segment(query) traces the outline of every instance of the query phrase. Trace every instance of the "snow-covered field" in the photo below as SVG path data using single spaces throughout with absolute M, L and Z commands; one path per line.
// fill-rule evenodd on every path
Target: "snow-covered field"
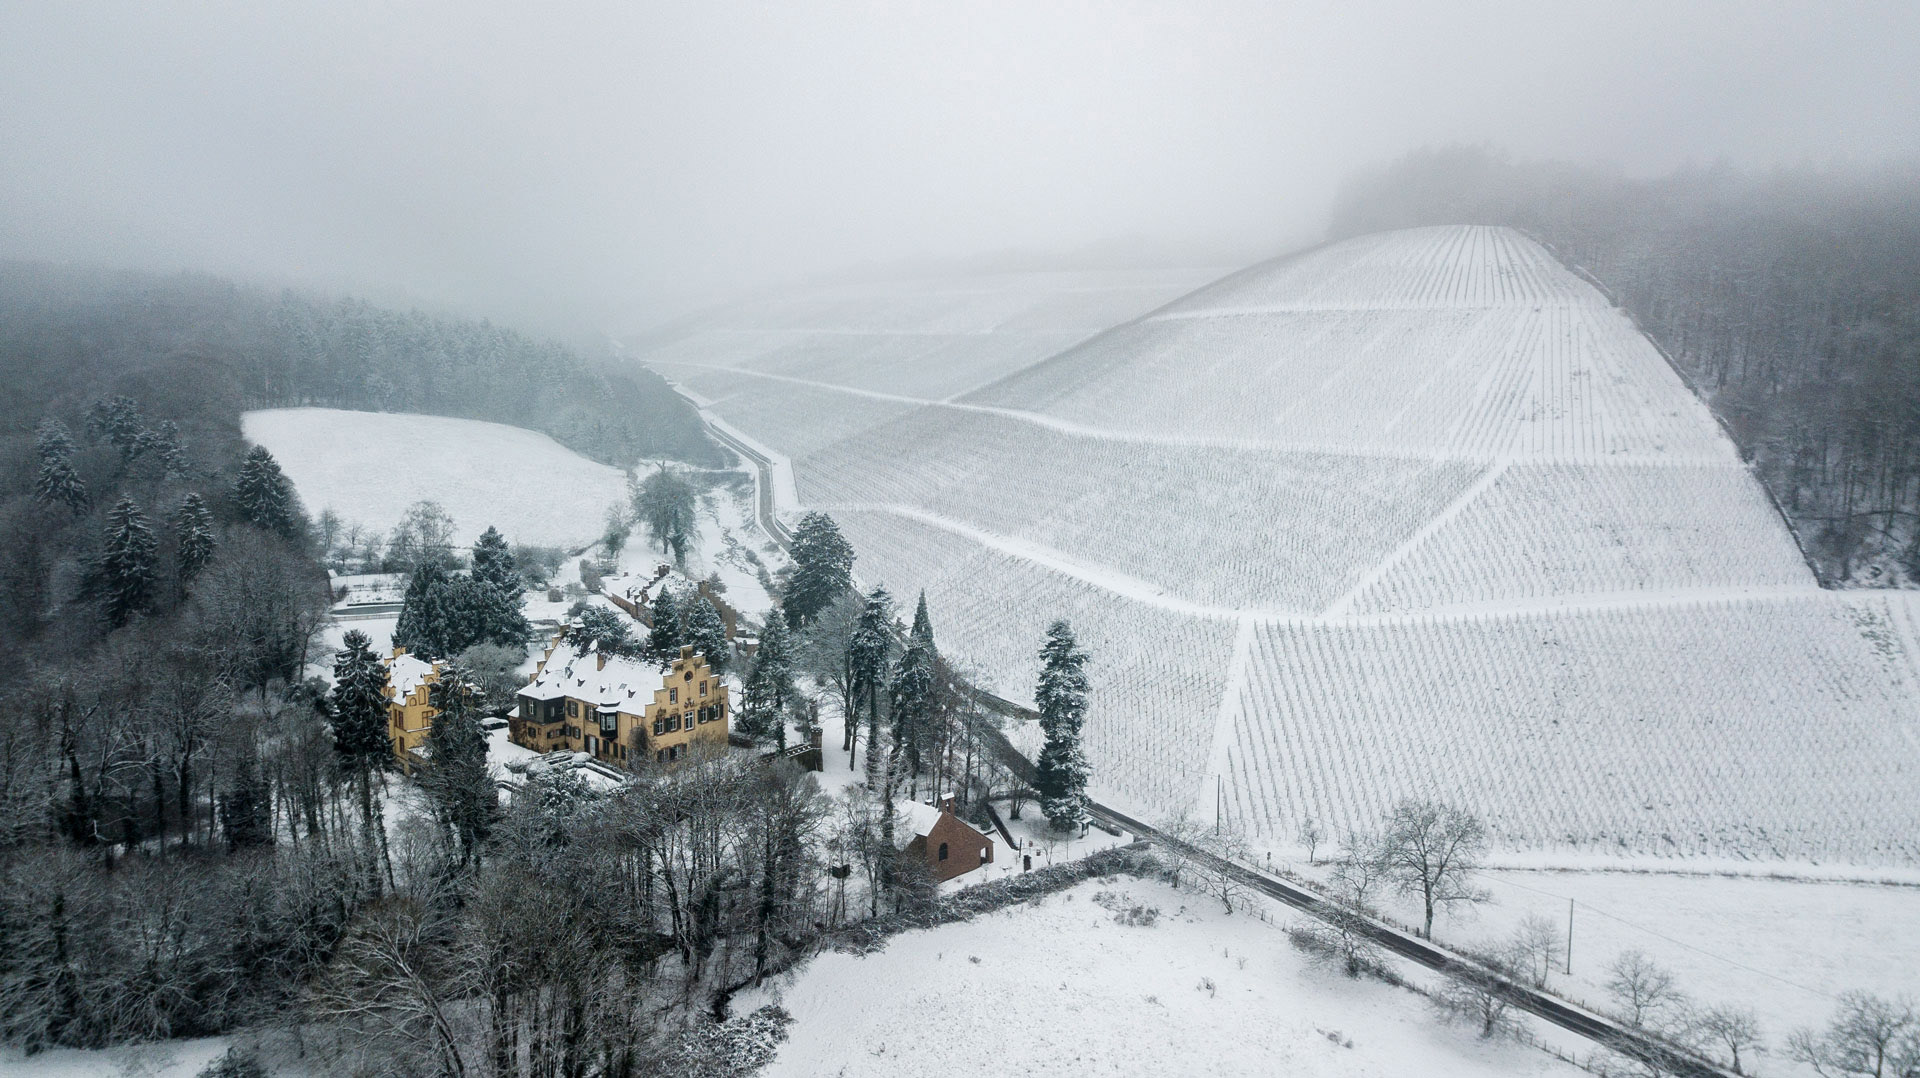
M 790 1038 L 765 1074 L 770 1078 L 825 1076 L 892 1078 L 899 1075 L 1064 1076 L 1201 1074 L 1218 1076 L 1421 1075 L 1448 1078 L 1483 1075 L 1576 1075 L 1578 1071 L 1534 1050 L 1504 1041 L 1481 1041 L 1468 1028 L 1442 1023 L 1416 996 L 1378 983 L 1353 981 L 1310 965 L 1277 927 L 1244 913 L 1225 917 L 1213 901 L 1151 882 L 1122 878 L 1110 883 L 1093 881 L 1035 904 L 891 939 L 883 951 L 864 957 L 826 953 L 802 968 L 792 980 L 734 998 L 737 1013 L 777 999 L 795 1018 Z M 1109 904 L 1157 906 L 1163 916 L 1152 926 L 1122 926 L 1097 896 Z
M 601 537 L 608 505 L 626 500 L 625 476 L 620 470 L 590 461 L 535 431 L 482 421 L 398 413 L 375 413 L 316 408 L 294 408 L 248 412 L 242 422 L 246 437 L 271 451 L 296 488 L 311 516 L 331 507 L 342 519 L 385 533 L 398 524 L 409 507 L 422 499 L 438 502 L 456 522 L 455 542 L 469 543 L 492 524 L 512 542 L 578 548 Z
M 1904 864 L 1920 862 L 1920 813 L 1906 792 L 1920 776 L 1920 649 L 1906 600 L 1849 598 L 1819 591 L 1777 514 L 1709 413 L 1619 310 L 1522 235 L 1497 228 L 1432 228 L 1363 237 L 1248 269 L 962 393 L 909 337 L 988 325 L 994 304 L 958 305 L 951 285 L 918 294 L 910 284 L 760 304 L 706 318 L 699 330 L 644 356 L 707 400 L 711 411 L 791 462 L 798 505 L 831 510 L 859 551 L 858 575 L 907 597 L 925 588 L 944 642 L 1003 696 L 1029 698 L 1040 630 L 1053 615 L 1073 618 L 1093 652 L 1094 699 L 1087 737 L 1099 784 L 1153 815 L 1211 803 L 1220 781 L 1235 819 L 1258 838 L 1289 837 L 1301 815 L 1365 827 L 1399 795 L 1426 793 L 1481 811 L 1508 849 Z M 812 332 L 806 364 L 785 362 L 768 333 Z M 836 350 L 830 330 L 861 338 Z

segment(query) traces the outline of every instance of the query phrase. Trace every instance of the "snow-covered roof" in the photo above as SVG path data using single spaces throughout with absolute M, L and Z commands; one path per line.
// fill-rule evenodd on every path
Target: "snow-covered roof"
M 434 673 L 433 665 L 410 654 L 402 654 L 388 659 L 388 680 L 397 700 L 404 700 L 423 684 L 430 680 Z
M 662 675 L 656 667 L 637 658 L 608 654 L 602 666 L 600 653 L 563 642 L 556 645 L 533 680 L 519 691 L 521 695 L 537 700 L 555 699 L 563 696 L 592 702 L 600 709 L 642 714 L 662 682 Z
M 897 817 L 895 831 L 895 847 L 903 848 L 915 838 L 928 836 L 943 814 L 940 807 L 902 798 L 894 803 Z M 955 819 L 969 828 L 974 829 L 956 815 Z

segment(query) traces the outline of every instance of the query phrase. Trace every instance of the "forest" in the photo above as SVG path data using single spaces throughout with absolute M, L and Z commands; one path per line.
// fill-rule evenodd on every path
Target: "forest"
M 1920 172 L 1911 166 L 1786 168 L 1751 174 L 1725 164 L 1688 168 L 1655 178 L 1634 178 L 1600 167 L 1516 160 L 1486 147 L 1455 146 L 1421 151 L 1347 183 L 1334 208 L 1331 235 L 1336 239 L 1384 229 L 1443 224 L 1502 224 L 1525 230 L 1594 281 L 1646 331 L 1711 407 L 1778 504 L 1816 572 L 1827 586 L 1920 586 Z

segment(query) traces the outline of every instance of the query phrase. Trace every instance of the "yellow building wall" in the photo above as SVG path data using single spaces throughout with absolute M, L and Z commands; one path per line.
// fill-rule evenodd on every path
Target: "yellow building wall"
M 613 733 L 603 734 L 596 702 L 570 697 L 565 698 L 563 722 L 543 728 L 536 724 L 527 724 L 518 743 L 535 751 L 589 751 L 589 737 L 596 739 L 592 751 L 596 758 L 617 766 L 636 766 L 644 760 L 662 763 L 684 758 L 698 747 L 718 752 L 725 750 L 731 716 L 731 703 L 727 686 L 709 667 L 704 657 L 683 648 L 643 713 L 618 712 Z M 703 710 L 710 716 L 704 722 L 699 719 Z

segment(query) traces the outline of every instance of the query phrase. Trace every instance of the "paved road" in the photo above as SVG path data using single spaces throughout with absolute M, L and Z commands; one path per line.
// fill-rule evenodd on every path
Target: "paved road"
M 1658 1038 L 1492 972 L 1472 960 L 1383 922 L 1367 920 L 1363 926 L 1366 935 L 1384 950 L 1451 977 L 1471 976 L 1486 981 L 1515 1007 L 1606 1047 L 1653 1065 L 1680 1078 L 1734 1078 L 1728 1070 L 1677 1049 Z M 1245 885 L 1308 915 L 1328 920 L 1336 910 L 1326 898 L 1287 881 L 1217 857 L 1167 837 L 1145 823 L 1096 802 L 1089 807 L 1095 820 L 1153 842 L 1180 846 L 1190 858 L 1210 865 L 1217 872 L 1229 874 Z M 758 513 L 762 526 L 784 550 L 792 538 L 773 510 L 771 461 L 743 442 L 711 424 L 707 427 L 714 437 L 753 463 L 757 474 Z M 1031 782 L 1033 766 L 1000 732 L 992 731 L 996 751 L 1014 772 Z M 1038 718 L 1032 708 L 975 690 L 983 705 L 1003 716 L 1018 719 Z

